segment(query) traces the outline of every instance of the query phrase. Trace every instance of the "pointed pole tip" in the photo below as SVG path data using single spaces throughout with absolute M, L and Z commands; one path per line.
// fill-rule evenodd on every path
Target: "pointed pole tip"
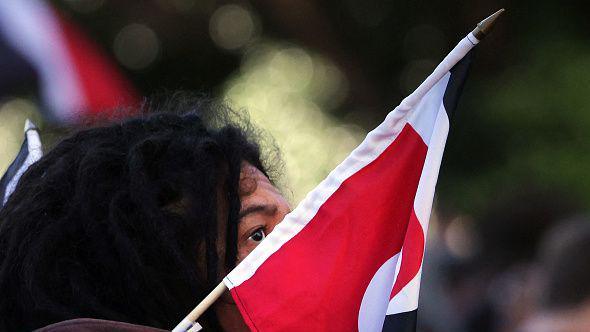
M 492 29 L 496 22 L 499 17 L 505 12 L 505 8 L 501 8 L 501 9 L 497 11 L 477 24 L 476 28 L 471 32 L 478 40 L 482 40 L 486 36 L 487 36 Z
M 35 124 L 29 119 L 27 118 L 25 122 L 24 128 L 24 132 L 27 132 L 29 130 L 36 130 L 37 128 Z

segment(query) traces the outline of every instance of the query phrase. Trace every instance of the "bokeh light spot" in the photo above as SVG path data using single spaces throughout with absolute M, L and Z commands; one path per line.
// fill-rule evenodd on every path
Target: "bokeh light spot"
M 311 81 L 313 74 L 313 63 L 311 57 L 302 48 L 291 47 L 278 51 L 272 59 L 269 65 L 269 70 L 271 70 L 271 80 L 289 90 L 300 91 L 306 87 Z
M 151 65 L 158 57 L 160 53 L 160 42 L 157 36 L 153 30 L 147 26 L 142 24 L 133 23 L 125 27 L 119 32 L 115 38 L 113 47 L 116 58 L 123 66 L 133 70 L 139 70 L 144 69 Z
M 219 7 L 213 14 L 210 20 L 209 28 L 211 37 L 215 44 L 224 49 L 229 50 L 235 50 L 243 47 L 253 40 L 258 33 L 257 22 L 253 12 L 241 6 L 232 4 Z
M 444 243 L 450 254 L 459 259 L 466 259 L 472 257 L 478 249 L 475 244 L 475 232 L 473 222 L 473 220 L 464 216 L 459 216 L 450 221 L 444 233 Z

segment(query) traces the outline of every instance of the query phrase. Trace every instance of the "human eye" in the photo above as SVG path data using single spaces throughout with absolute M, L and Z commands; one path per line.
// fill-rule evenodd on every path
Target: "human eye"
M 256 242 L 260 242 L 266 238 L 266 234 L 263 227 L 262 229 L 262 227 L 257 229 L 253 232 L 252 232 L 248 239 Z

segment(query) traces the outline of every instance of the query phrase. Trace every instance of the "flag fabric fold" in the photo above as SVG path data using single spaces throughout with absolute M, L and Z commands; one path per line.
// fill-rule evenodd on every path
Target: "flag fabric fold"
M 25 121 L 24 134 L 25 138 L 17 155 L 0 180 L 0 208 L 5 204 L 16 187 L 20 178 L 29 167 L 43 156 L 42 146 L 37 127 L 28 119 Z
M 445 58 L 428 78 L 396 107 L 377 128 L 370 132 L 362 143 L 288 215 L 260 245 L 224 279 L 247 325 L 254 331 L 415 331 L 416 314 L 426 236 L 436 183 L 449 126 L 449 115 L 453 112 L 466 76 L 472 49 L 479 41 L 470 33 Z

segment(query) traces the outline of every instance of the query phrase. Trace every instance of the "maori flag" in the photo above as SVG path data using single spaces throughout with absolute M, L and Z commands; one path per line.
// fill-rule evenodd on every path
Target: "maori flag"
M 128 107 L 139 103 L 139 97 L 133 87 L 118 70 L 114 63 L 76 26 L 51 7 L 45 0 L 0 0 L 0 77 L 0 97 L 9 96 L 22 92 L 29 93 L 38 89 L 41 101 L 49 119 L 59 122 L 74 122 L 83 119 L 87 116 L 121 107 Z
M 416 316 L 426 234 L 440 165 L 449 128 L 449 117 L 455 108 L 466 77 L 473 48 L 488 30 L 500 11 L 481 23 L 455 47 L 422 84 L 386 117 L 385 121 L 367 135 L 364 141 L 284 219 L 260 245 L 224 279 L 247 325 L 254 331 L 415 331 Z
M 400 332 L 415 331 L 419 291 L 426 236 L 438 174 L 449 128 L 449 115 L 454 111 L 467 74 L 474 47 L 490 30 L 497 18 L 503 13 L 503 8 L 483 21 L 450 52 L 423 83 L 386 117 L 384 122 L 368 134 L 364 141 L 313 190 L 303 200 L 221 283 L 174 328 L 172 332 L 199 331 L 202 327 L 195 321 L 228 288 L 245 322 L 252 331 L 375 331 Z

